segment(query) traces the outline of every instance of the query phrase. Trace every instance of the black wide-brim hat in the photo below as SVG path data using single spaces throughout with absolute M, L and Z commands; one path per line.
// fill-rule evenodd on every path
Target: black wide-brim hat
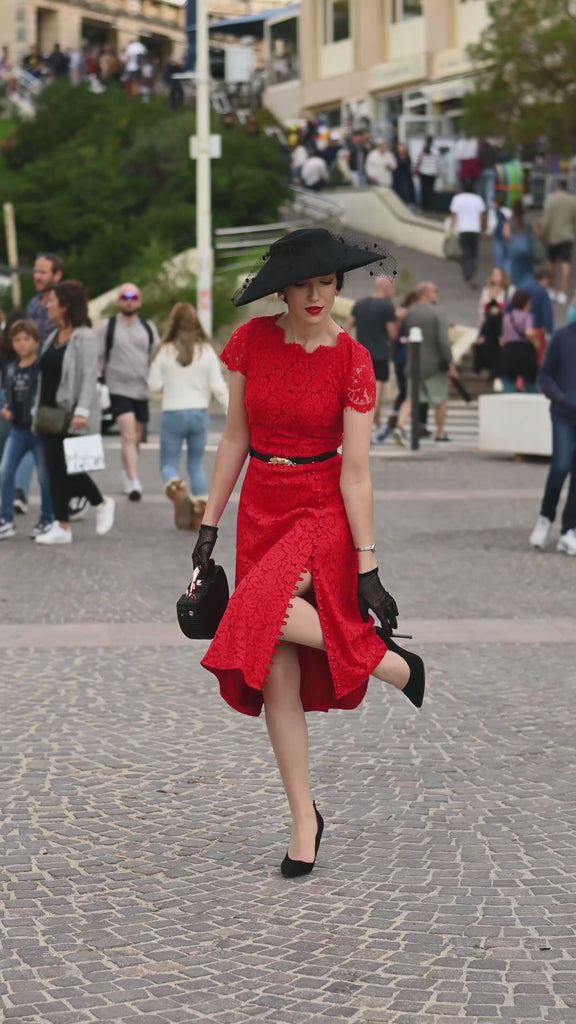
M 241 306 L 279 291 L 286 287 L 312 278 L 339 272 L 346 272 L 376 263 L 380 264 L 380 273 L 391 277 L 395 274 L 394 263 L 388 250 L 378 243 L 348 239 L 343 235 L 334 234 L 326 228 L 304 228 L 290 232 L 272 244 L 260 268 L 254 277 L 248 279 L 235 295 L 233 301 L 236 306 Z

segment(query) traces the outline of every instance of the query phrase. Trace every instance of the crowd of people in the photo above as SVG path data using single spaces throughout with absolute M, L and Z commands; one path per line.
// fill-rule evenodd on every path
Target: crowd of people
M 405 143 L 399 142 L 391 149 L 383 135 L 373 135 L 369 129 L 336 129 L 324 134 L 311 127 L 291 136 L 291 174 L 293 182 L 316 192 L 328 187 L 334 187 L 374 185 L 392 188 L 407 205 L 415 205 L 416 193 L 414 186 L 414 174 L 420 174 L 423 188 L 426 180 L 425 166 L 421 166 L 424 156 L 414 168 Z M 433 156 L 436 163 L 435 178 L 437 171 L 437 158 Z
M 140 315 L 142 296 L 137 285 L 126 283 L 117 291 L 117 313 L 103 319 L 94 331 L 89 315 L 87 291 L 80 281 L 64 280 L 62 262 L 55 254 L 39 254 L 34 265 L 35 294 L 25 309 L 14 309 L 2 324 L 0 358 L 0 540 L 16 536 L 15 517 L 27 512 L 32 474 L 36 468 L 41 497 L 40 518 L 29 534 L 40 545 L 62 545 L 72 543 L 71 521 L 84 517 L 88 503 L 95 509 L 96 533 L 104 536 L 113 527 L 116 503 L 112 496 L 103 495 L 89 472 L 78 472 L 66 443 L 68 438 L 100 437 L 103 411 L 109 407 L 120 432 L 122 469 L 121 488 L 129 502 L 139 502 L 143 494 L 139 476 L 139 455 L 149 417 L 150 391 L 163 396 L 160 435 L 160 469 L 167 497 L 173 502 L 176 527 L 184 529 L 199 529 L 208 490 L 202 463 L 208 430 L 208 408 L 214 395 L 226 410 L 229 396 L 217 357 L 192 305 L 180 303 L 174 308 L 162 339 L 154 323 Z M 190 490 L 178 473 L 183 442 L 187 445 Z
M 18 66 L 38 81 L 47 84 L 55 80 L 62 79 L 76 85 L 87 82 L 96 90 L 115 84 L 123 88 L 132 96 L 138 95 L 145 100 L 163 89 L 168 91 L 170 106 L 177 107 L 183 103 L 184 96 L 182 82 L 174 76 L 185 69 L 183 64 L 172 57 L 162 65 L 158 57 L 148 51 L 140 39 L 133 39 L 121 53 L 108 43 L 98 46 L 88 44 L 64 49 L 57 42 L 49 53 L 43 54 L 36 45 L 32 45 Z M 15 74 L 16 66 L 11 57 L 7 45 L 0 49 L 0 85 L 7 89 L 19 87 Z

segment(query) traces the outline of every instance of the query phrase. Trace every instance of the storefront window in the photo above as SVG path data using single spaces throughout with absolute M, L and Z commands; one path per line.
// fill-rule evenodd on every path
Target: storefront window
M 324 0 L 324 10 L 325 44 L 335 43 L 350 38 L 350 0 Z
M 423 5 L 422 0 L 392 0 L 392 21 L 399 22 L 423 16 Z

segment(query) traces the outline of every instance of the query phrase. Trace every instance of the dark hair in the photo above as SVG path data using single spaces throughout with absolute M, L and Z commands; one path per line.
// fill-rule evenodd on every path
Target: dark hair
M 524 205 L 521 199 L 517 199 L 514 203 L 512 207 L 512 211 L 514 220 L 521 226 L 523 225 L 524 221 Z
M 567 190 L 568 186 L 568 184 L 567 179 L 563 178 L 559 178 L 557 182 L 557 188 L 561 190 Z
M 86 326 L 91 326 L 91 321 L 88 312 L 88 298 L 86 290 L 80 281 L 74 280 L 68 280 L 57 283 L 52 289 L 57 297 L 60 306 L 66 309 L 66 324 L 73 327 Z
M 9 329 L 9 339 L 12 344 L 15 336 L 19 333 L 25 333 L 29 335 L 38 343 L 40 338 L 38 328 L 35 322 L 29 319 L 22 318 L 13 321 Z
M 36 255 L 36 259 L 40 259 L 40 258 L 48 260 L 51 264 L 52 273 L 62 272 L 63 268 L 63 263 L 61 258 L 55 254 L 46 252 L 38 252 Z
M 336 286 L 338 291 L 341 291 L 344 283 L 344 272 L 339 269 L 336 273 Z
M 474 185 L 473 181 L 469 179 L 463 181 L 462 186 L 463 192 L 468 193 L 475 193 Z
M 16 321 L 20 321 L 26 319 L 26 310 L 23 308 L 15 308 L 7 317 L 2 331 L 0 337 L 0 355 L 6 358 L 10 358 L 14 356 L 14 351 L 11 343 L 11 339 L 10 335 L 12 326 Z
M 433 137 L 434 136 L 430 135 L 426 137 L 426 140 L 423 152 L 428 153 L 430 154 L 433 143 Z
M 518 289 L 514 294 L 511 301 L 511 305 L 513 309 L 522 310 L 526 308 L 532 298 L 529 293 L 522 289 Z
M 412 289 L 412 290 L 408 292 L 403 301 L 402 304 L 403 307 L 409 307 L 414 304 L 418 301 L 418 294 L 416 289 Z
M 542 264 L 537 267 L 533 270 L 533 275 L 536 281 L 541 281 L 545 279 L 550 277 L 548 268 L 546 264 Z

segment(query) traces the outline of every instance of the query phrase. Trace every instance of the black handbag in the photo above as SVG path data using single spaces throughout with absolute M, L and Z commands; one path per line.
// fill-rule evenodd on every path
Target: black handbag
M 179 599 L 176 606 L 178 622 L 182 631 L 187 638 L 196 640 L 213 639 L 226 609 L 229 598 L 229 586 L 223 566 L 215 565 L 212 575 L 201 577 L 198 567 L 194 572 L 192 580 L 186 592 Z

